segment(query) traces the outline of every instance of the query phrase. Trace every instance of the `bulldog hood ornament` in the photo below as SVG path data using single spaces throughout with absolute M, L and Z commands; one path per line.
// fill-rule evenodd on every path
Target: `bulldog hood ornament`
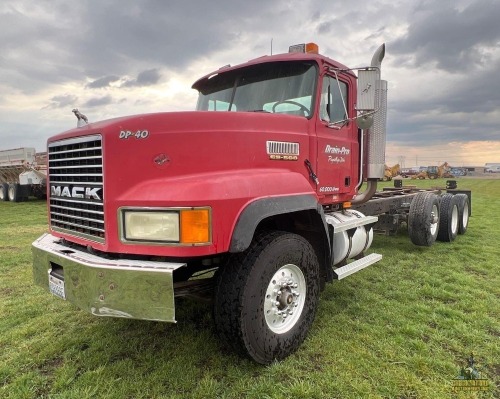
M 88 118 L 84 115 L 76 108 L 71 111 L 75 114 L 75 115 L 77 118 L 77 127 L 81 127 L 87 124 L 88 124 Z

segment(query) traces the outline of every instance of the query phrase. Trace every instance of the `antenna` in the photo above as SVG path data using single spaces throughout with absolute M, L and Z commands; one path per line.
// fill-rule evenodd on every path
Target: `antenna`
M 271 38 L 271 55 L 273 55 L 273 38 Z

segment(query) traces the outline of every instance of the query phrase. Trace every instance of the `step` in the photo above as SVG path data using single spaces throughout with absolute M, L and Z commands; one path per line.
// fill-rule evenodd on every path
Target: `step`
M 334 271 L 337 276 L 337 279 L 340 280 L 361 270 L 381 260 L 383 256 L 380 254 L 372 253 L 358 260 L 353 261 L 345 266 L 335 269 Z

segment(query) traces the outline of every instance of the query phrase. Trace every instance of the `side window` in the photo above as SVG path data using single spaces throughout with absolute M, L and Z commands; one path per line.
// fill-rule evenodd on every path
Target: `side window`
M 347 107 L 348 102 L 347 93 L 347 84 L 330 76 L 325 76 L 323 80 L 320 108 L 320 117 L 322 121 L 333 122 L 341 121 L 348 118 L 345 107 Z

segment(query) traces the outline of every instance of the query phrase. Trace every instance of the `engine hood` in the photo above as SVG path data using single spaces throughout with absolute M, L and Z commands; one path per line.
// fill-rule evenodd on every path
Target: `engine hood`
M 189 181 L 190 187 L 197 183 L 206 183 L 207 179 L 242 179 L 251 171 L 256 175 L 259 169 L 267 171 L 290 171 L 305 175 L 304 161 L 309 151 L 308 119 L 302 117 L 278 114 L 249 112 L 210 112 L 195 111 L 187 112 L 147 114 L 113 119 L 89 124 L 63 133 L 50 139 L 49 142 L 86 135 L 101 134 L 105 183 L 107 198 L 132 200 L 130 193 L 135 197 L 132 202 L 148 200 L 150 196 L 160 197 L 157 189 L 152 193 L 149 187 L 159 185 L 164 187 L 162 198 L 172 200 L 171 189 L 175 183 L 175 198 L 184 201 L 193 196 L 192 188 L 189 195 L 183 196 L 181 180 Z M 267 147 L 270 141 L 298 143 L 301 154 L 292 162 L 271 160 Z M 139 189 L 147 185 L 148 189 Z
M 307 120 L 302 117 L 261 112 L 218 112 L 188 111 L 186 112 L 172 112 L 145 114 L 121 117 L 90 123 L 82 127 L 71 129 L 50 138 L 48 142 L 90 134 L 100 133 L 107 135 L 122 131 L 132 131 L 136 133 L 133 129 L 148 130 L 150 134 L 162 134 L 166 133 L 202 131 L 209 132 L 214 131 L 260 129 L 287 131 L 291 132 L 295 130 L 302 131 L 307 128 Z

